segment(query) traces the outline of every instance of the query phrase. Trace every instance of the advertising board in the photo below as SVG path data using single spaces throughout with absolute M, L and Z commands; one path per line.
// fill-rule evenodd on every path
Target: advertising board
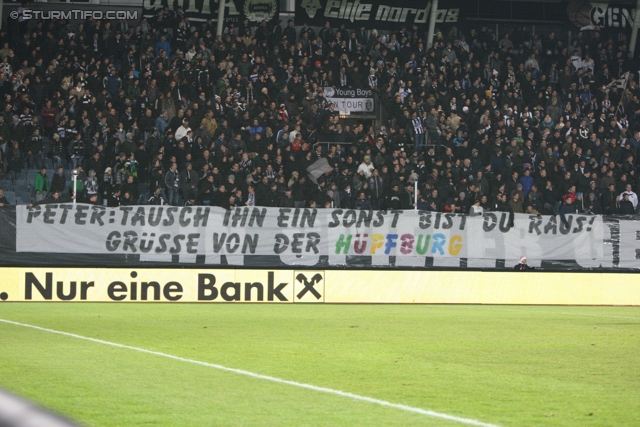
M 0 272 L 3 278 L 0 284 L 0 302 L 109 302 L 274 303 L 462 304 L 581 305 L 640 305 L 640 279 L 634 274 L 598 273 L 583 273 L 444 271 L 302 270 L 196 269 L 138 269 L 2 268 Z

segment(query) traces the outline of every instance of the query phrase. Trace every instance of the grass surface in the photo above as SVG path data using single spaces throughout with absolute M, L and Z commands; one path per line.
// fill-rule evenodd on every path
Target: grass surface
M 0 303 L 0 318 L 277 377 L 504 426 L 640 426 L 640 308 L 332 305 L 213 305 Z M 122 349 L 0 322 L 0 386 L 91 426 L 215 426 L 219 425 L 336 426 L 458 426 L 462 424 L 245 376 L 129 350 Z

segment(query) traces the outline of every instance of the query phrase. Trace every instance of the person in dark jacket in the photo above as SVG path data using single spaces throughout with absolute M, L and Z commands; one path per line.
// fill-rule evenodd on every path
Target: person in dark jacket
M 166 203 L 161 193 L 162 193 L 162 188 L 160 187 L 155 187 L 151 196 L 148 201 L 149 206 L 150 205 L 166 205 Z
M 527 263 L 527 259 L 525 256 L 521 256 L 519 260 L 519 262 L 514 268 L 514 270 L 519 271 L 523 271 L 534 270 L 535 268 L 528 265 Z
M 116 186 L 109 195 L 107 201 L 107 206 L 110 207 L 118 207 L 122 205 L 121 196 L 121 190 L 120 188 Z
M 390 193 L 386 201 L 386 207 L 387 209 L 398 210 L 401 208 L 401 198 L 398 189 L 399 189 L 398 185 L 393 185 Z
M 182 196 L 184 200 L 188 200 L 189 196 L 193 195 L 197 196 L 198 187 L 200 180 L 198 173 L 194 171 L 191 163 L 187 162 L 186 164 L 186 168 L 180 175 L 181 179 L 180 183 L 181 187 Z
M 53 162 L 54 167 L 61 165 L 66 165 L 67 153 L 64 143 L 59 134 L 54 134 L 52 138 L 50 151 L 49 154 Z
M 567 214 L 576 214 L 576 207 L 574 203 L 575 201 L 575 195 L 572 193 L 568 193 L 563 197 L 564 201 L 559 210 L 560 217 L 563 224 L 568 228 L 570 225 L 567 220 L 566 217 Z
M 59 166 L 53 176 L 51 182 L 51 191 L 58 191 L 63 192 L 66 187 L 66 178 L 63 172 L 63 167 Z
M 28 205 L 29 209 L 30 208 L 37 205 L 51 204 L 58 203 L 67 203 L 73 200 L 73 197 L 66 196 L 62 196 L 59 191 L 53 191 L 49 196 L 39 201 L 37 201 Z
M 42 165 L 42 158 L 43 146 L 42 137 L 40 134 L 40 129 L 36 128 L 34 132 L 29 141 L 27 150 L 28 158 L 28 165 L 30 168 L 39 169 Z
M 266 205 L 264 206 L 271 207 L 276 207 L 278 203 L 279 196 L 277 182 L 272 182 L 270 190 L 267 194 L 266 199 Z
M 0 207 L 5 207 L 10 206 L 10 204 L 6 197 L 4 195 L 3 189 L 0 188 Z
M 596 215 L 602 215 L 603 212 L 602 207 L 600 202 L 597 198 L 596 194 L 592 192 L 593 193 L 589 193 L 587 200 L 584 203 L 585 209 L 585 213 Z
M 615 184 L 611 183 L 613 184 L 609 184 L 608 189 L 602 193 L 601 199 L 601 203 L 603 211 L 603 213 L 609 215 L 617 213 L 617 194 L 615 190 Z
M 618 213 L 621 215 L 632 215 L 636 212 L 631 201 L 629 197 L 629 194 L 625 193 L 623 195 L 623 200 L 619 201 Z
M 177 206 L 178 204 L 179 193 L 180 183 L 180 174 L 177 169 L 177 163 L 172 163 L 171 168 L 165 176 L 165 182 L 167 190 L 167 203 L 171 205 Z
M 405 210 L 409 210 L 414 209 L 414 184 L 411 182 L 407 182 L 404 189 L 400 194 L 400 203 L 401 209 Z
M 21 152 L 19 148 L 18 143 L 15 143 L 8 157 L 8 170 L 10 174 L 12 181 L 15 181 L 19 176 L 22 171 L 24 163 L 24 157 Z
M 284 195 L 280 196 L 278 203 L 278 207 L 287 207 L 291 208 L 295 207 L 295 202 L 292 195 L 292 189 L 290 188 L 286 188 L 285 193 Z
M 366 196 L 366 194 L 363 190 L 358 193 L 358 197 L 356 200 L 354 204 L 354 208 L 358 210 L 364 210 L 368 211 L 372 209 L 371 202 Z
M 201 202 L 201 204 L 209 206 L 213 203 L 216 190 L 215 184 L 214 182 L 215 178 L 213 174 L 209 173 L 206 177 L 200 181 L 198 189 L 199 198 Z

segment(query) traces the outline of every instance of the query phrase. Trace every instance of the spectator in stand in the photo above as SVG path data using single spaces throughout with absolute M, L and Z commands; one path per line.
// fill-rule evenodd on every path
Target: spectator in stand
M 567 220 L 565 215 L 572 214 L 576 214 L 577 210 L 575 203 L 576 197 L 573 193 L 569 193 L 564 196 L 563 203 L 559 210 L 560 217 L 563 224 L 564 224 L 568 229 L 570 225 Z
M 38 201 L 38 200 L 33 203 L 31 203 L 27 206 L 30 208 L 36 205 L 48 204 L 59 203 L 64 203 L 68 202 L 72 200 L 69 196 L 63 197 L 59 191 L 53 191 L 49 196 Z
M 0 188 L 0 207 L 6 207 L 10 206 L 10 204 L 4 194 L 4 190 Z
M 178 206 L 179 200 L 180 178 L 177 163 L 173 162 L 170 169 L 165 176 L 165 181 L 167 192 L 167 202 L 169 205 Z
M 534 270 L 535 268 L 528 265 L 526 256 L 521 256 L 519 260 L 519 262 L 514 268 L 514 270 L 519 271 L 521 271 Z
M 618 213 L 621 215 L 633 215 L 635 212 L 635 206 L 634 208 L 633 203 L 630 199 L 630 195 L 626 192 L 622 194 L 622 198 L 619 202 Z
M 65 191 L 67 186 L 66 183 L 66 178 L 64 174 L 64 169 L 62 166 L 58 166 L 52 178 L 51 183 L 51 192 L 57 191 L 61 193 Z
M 47 167 L 42 167 L 39 173 L 35 176 L 34 183 L 35 201 L 40 202 L 46 198 L 50 190 L 50 185 L 48 176 L 46 175 Z
M 584 204 L 584 212 L 589 214 L 598 215 L 603 214 L 602 206 L 595 193 L 591 192 L 593 193 L 589 193 L 588 198 Z
M 121 194 L 121 189 L 118 187 L 114 187 L 110 193 L 107 200 L 107 206 L 110 207 L 118 207 L 122 205 Z
M 634 213 L 637 208 L 638 204 L 638 198 L 637 194 L 633 191 L 632 190 L 632 185 L 628 183 L 625 187 L 625 191 L 623 191 L 620 195 L 618 199 L 620 202 L 624 200 L 627 200 L 632 204 L 632 206 Z M 625 198 L 625 196 L 629 196 L 626 199 Z

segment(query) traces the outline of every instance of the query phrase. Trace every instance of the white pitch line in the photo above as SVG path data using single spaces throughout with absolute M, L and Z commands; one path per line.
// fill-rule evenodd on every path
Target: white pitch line
M 3 319 L 0 319 L 0 322 L 74 338 L 119 348 L 126 349 L 188 363 L 194 364 L 250 377 L 310 390 L 323 393 L 335 395 L 382 406 L 401 410 L 468 425 L 480 427 L 500 427 L 500 426 L 479 421 L 424 409 L 390 402 L 378 399 L 337 390 L 260 374 L 240 369 L 226 367 L 221 365 L 176 356 L 169 354 L 121 344 L 50 329 Z

